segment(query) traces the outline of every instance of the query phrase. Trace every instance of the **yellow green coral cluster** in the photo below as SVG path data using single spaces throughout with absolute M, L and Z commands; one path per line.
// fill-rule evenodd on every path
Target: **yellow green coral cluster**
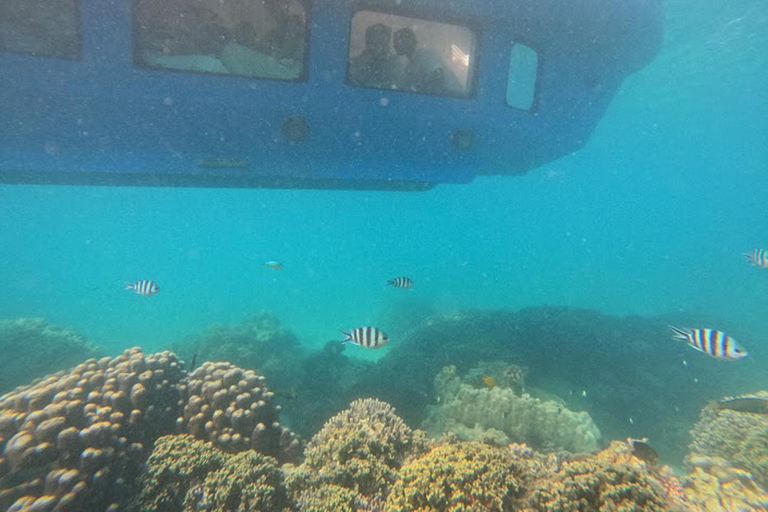
M 741 469 L 732 467 L 725 459 L 714 457 L 694 456 L 689 457 L 689 463 L 694 465 L 694 470 L 688 475 L 682 479 L 682 491 L 691 512 L 748 511 L 763 511 L 768 510 L 768 494 L 756 484 L 751 474 Z
M 286 504 L 286 498 L 282 484 L 282 476 L 278 469 L 276 460 L 252 450 L 233 454 L 221 451 L 210 443 L 199 441 L 188 435 L 164 436 L 157 440 L 155 447 L 147 463 L 147 470 L 142 478 L 138 506 L 139 512 L 196 512 L 202 510 L 210 512 L 250 512 L 281 511 Z
M 391 489 L 384 508 L 386 512 L 441 512 L 500 511 L 511 510 L 512 502 L 522 492 L 509 450 L 476 443 L 458 443 L 437 446 L 428 453 L 405 465 L 400 472 L 400 476 Z
M 397 478 L 399 469 L 408 457 L 426 450 L 426 440 L 424 434 L 410 429 L 388 404 L 374 399 L 354 401 L 349 408 L 330 419 L 321 430 L 310 441 L 305 452 L 305 460 L 299 467 L 286 469 L 286 483 L 291 494 L 297 501 L 312 505 L 312 510 L 320 510 L 327 506 L 329 510 L 337 510 L 337 497 L 343 494 L 342 502 L 353 498 L 359 502 L 379 499 Z

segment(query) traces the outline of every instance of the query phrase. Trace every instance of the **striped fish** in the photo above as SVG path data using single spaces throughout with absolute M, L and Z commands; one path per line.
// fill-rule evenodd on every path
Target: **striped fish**
M 760 268 L 768 269 L 768 251 L 764 249 L 757 249 L 757 248 L 748 253 L 743 253 L 749 263 Z
M 391 285 L 403 289 L 407 289 L 413 287 L 413 281 L 409 277 L 401 276 L 388 280 L 387 285 Z
M 137 294 L 145 296 L 151 296 L 156 294 L 160 290 L 157 284 L 151 280 L 141 280 L 134 283 L 126 283 L 126 290 L 133 290 Z
M 373 349 L 380 348 L 387 344 L 389 340 L 389 338 L 384 332 L 377 328 L 369 326 L 354 329 L 350 332 L 341 331 L 347 338 L 341 342 L 344 343 L 351 342 L 360 346 Z
M 715 358 L 725 360 L 737 360 L 747 356 L 747 352 L 739 346 L 735 339 L 720 331 L 712 329 L 681 329 L 673 326 L 669 326 L 674 333 L 673 339 L 686 342 L 693 348 Z

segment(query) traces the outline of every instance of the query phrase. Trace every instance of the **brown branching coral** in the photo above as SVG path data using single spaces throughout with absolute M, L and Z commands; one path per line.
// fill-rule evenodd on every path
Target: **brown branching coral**
M 273 403 L 274 394 L 267 389 L 263 377 L 250 370 L 244 370 L 229 363 L 217 363 L 207 362 L 190 374 L 183 389 L 184 409 L 178 423 L 180 432 L 187 432 L 200 439 L 208 440 L 225 451 L 236 452 L 251 448 L 284 461 L 298 461 L 304 446 L 293 433 L 278 422 L 280 407 Z
M 305 462 L 290 473 L 287 478 L 288 487 L 295 496 L 300 496 L 306 489 L 330 484 L 356 491 L 367 497 L 376 496 L 397 478 L 397 471 L 409 455 L 422 452 L 426 446 L 426 440 L 422 432 L 411 430 L 395 413 L 393 408 L 386 403 L 373 399 L 354 401 L 349 408 L 330 419 L 321 430 L 309 443 L 305 452 Z
M 520 474 L 514 465 L 509 451 L 477 443 L 441 444 L 423 456 L 410 462 L 402 468 L 399 478 L 392 487 L 387 499 L 385 510 L 389 512 L 459 512 L 482 511 L 492 512 L 513 511 L 513 501 L 523 492 L 519 480 Z
M 759 414 L 724 408 L 718 403 L 711 403 L 702 410 L 699 420 L 691 431 L 692 441 L 689 447 L 692 453 L 712 457 L 722 457 L 734 465 L 751 472 L 762 487 L 768 488 L 768 414 Z M 768 392 L 762 391 L 749 396 L 768 400 Z
M 111 512 L 122 510 L 133 492 L 132 485 L 156 438 L 188 427 L 182 414 L 193 400 L 198 413 L 209 414 L 201 430 L 190 432 L 206 439 L 213 434 L 204 427 L 218 418 L 217 411 L 221 412 L 222 425 L 215 439 L 220 444 L 227 445 L 220 437 L 237 433 L 225 429 L 237 427 L 237 406 L 245 406 L 257 420 L 249 431 L 251 442 L 240 445 L 228 445 L 231 451 L 253 448 L 280 455 L 300 452 L 300 443 L 292 433 L 277 423 L 278 410 L 272 403 L 262 377 L 229 365 L 206 365 L 189 378 L 174 354 L 169 351 L 147 356 L 136 347 L 115 358 L 91 359 L 67 372 L 59 372 L 0 397 L 0 510 L 74 512 L 84 510 L 104 510 Z
M 36 510 L 79 511 L 91 507 L 102 510 L 119 510 L 128 491 L 126 481 L 136 475 L 151 443 L 161 433 L 173 430 L 179 398 L 177 386 L 184 373 L 174 354 L 167 352 L 146 356 L 138 349 L 133 349 L 114 359 L 89 360 L 70 371 L 55 374 L 0 398 L 0 491 L 0 510 Z

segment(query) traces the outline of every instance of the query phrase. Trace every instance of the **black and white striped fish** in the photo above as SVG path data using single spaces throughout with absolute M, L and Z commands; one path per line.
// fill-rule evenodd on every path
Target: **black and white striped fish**
M 145 296 L 151 296 L 156 294 L 160 290 L 157 284 L 151 280 L 141 280 L 134 283 L 126 283 L 126 290 L 133 290 L 137 294 Z
M 748 253 L 743 253 L 749 263 L 760 268 L 768 269 L 768 250 L 757 248 Z
M 737 360 L 747 356 L 748 354 L 745 350 L 740 347 L 736 340 L 723 332 L 712 329 L 681 329 L 673 326 L 669 326 L 674 333 L 673 339 L 686 342 L 693 348 L 715 358 L 725 360 Z
M 387 285 L 394 286 L 398 288 L 405 289 L 411 288 L 413 286 L 413 282 L 410 278 L 405 276 L 401 276 L 388 280 Z
M 381 330 L 377 328 L 369 326 L 354 329 L 350 332 L 341 331 L 347 338 L 341 342 L 344 343 L 351 342 L 360 346 L 367 348 L 377 349 L 382 347 L 388 343 L 389 337 Z

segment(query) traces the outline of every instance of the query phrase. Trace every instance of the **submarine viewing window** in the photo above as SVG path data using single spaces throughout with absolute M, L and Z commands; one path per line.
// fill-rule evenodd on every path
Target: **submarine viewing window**
M 538 76 L 539 58 L 538 53 L 532 48 L 526 45 L 519 43 L 513 43 L 511 52 L 508 78 L 506 100 L 508 105 L 515 108 L 528 111 L 532 110 L 535 104 L 536 94 L 536 88 Z
M 0 0 L 0 51 L 76 60 L 81 57 L 78 0 Z
M 133 0 L 134 31 L 134 61 L 137 65 L 158 69 L 223 74 L 255 78 L 294 81 L 306 79 L 308 32 L 308 11 L 303 2 L 299 0 Z
M 359 10 L 353 16 L 351 24 L 348 63 L 347 83 L 354 86 L 395 90 L 426 94 L 467 98 L 472 94 L 473 75 L 477 51 L 477 36 L 469 27 L 460 25 L 371 10 Z

